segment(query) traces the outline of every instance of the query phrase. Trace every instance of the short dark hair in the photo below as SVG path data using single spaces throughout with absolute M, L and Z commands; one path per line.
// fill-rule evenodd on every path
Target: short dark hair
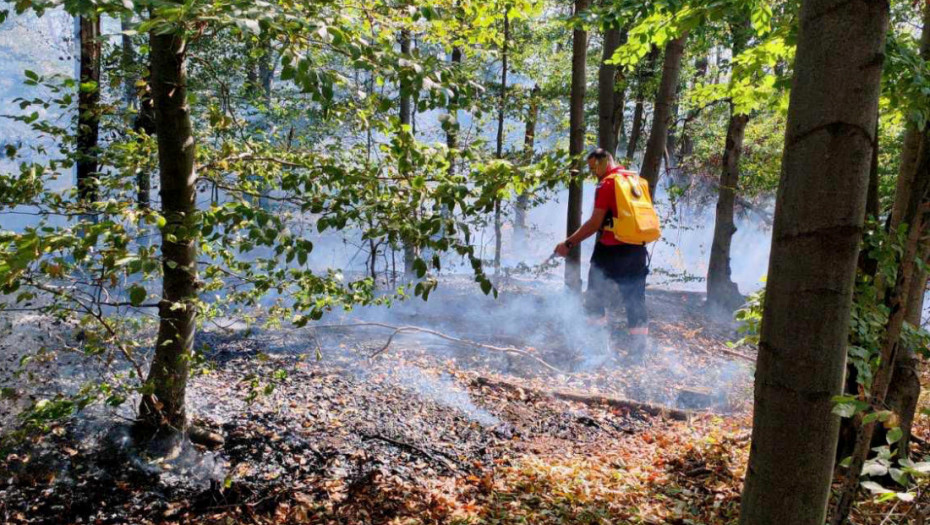
M 611 156 L 604 148 L 599 147 L 592 150 L 587 156 L 587 160 L 596 159 L 601 159 L 606 158 Z

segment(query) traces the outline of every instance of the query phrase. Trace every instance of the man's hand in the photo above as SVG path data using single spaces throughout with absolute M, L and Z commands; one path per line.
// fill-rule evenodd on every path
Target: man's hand
M 554 250 L 556 254 L 562 257 L 566 257 L 569 253 L 570 249 L 565 242 L 560 242 L 562 243 L 557 244 Z

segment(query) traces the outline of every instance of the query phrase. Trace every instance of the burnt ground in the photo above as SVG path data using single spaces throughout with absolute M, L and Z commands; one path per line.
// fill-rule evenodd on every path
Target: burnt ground
M 730 349 L 726 343 L 735 338 L 733 324 L 704 314 L 697 293 L 650 292 L 655 349 L 643 365 L 626 360 L 621 337 L 604 353 L 603 334 L 567 328 L 539 312 L 552 307 L 533 290 L 512 293 L 496 306 L 479 309 L 438 309 L 422 303 L 390 314 L 358 312 L 312 330 L 247 333 L 213 330 L 200 335 L 209 367 L 192 379 L 188 396 L 195 421 L 226 436 L 224 446 L 212 451 L 188 444 L 170 458 L 153 458 L 137 451 L 118 412 L 89 410 L 7 453 L 0 464 L 0 522 L 12 523 L 734 523 L 749 435 L 750 365 L 733 352 L 751 355 L 749 348 Z M 390 328 L 343 325 L 374 321 L 423 326 L 491 345 L 522 347 L 564 371 L 555 374 L 525 358 L 462 345 L 423 334 L 401 334 L 385 349 Z M 696 409 L 684 422 L 651 415 L 631 407 L 560 400 L 544 393 L 556 389 Z M 498 388 L 493 381 L 505 381 L 515 388 Z M 453 289 L 442 304 L 456 303 Z

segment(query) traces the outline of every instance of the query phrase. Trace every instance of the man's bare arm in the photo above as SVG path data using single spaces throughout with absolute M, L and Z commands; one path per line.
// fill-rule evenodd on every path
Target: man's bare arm
M 564 256 L 568 251 L 569 244 L 573 246 L 578 244 L 597 232 L 603 223 L 607 213 L 607 209 L 595 208 L 589 219 L 565 241 L 556 246 L 556 253 Z

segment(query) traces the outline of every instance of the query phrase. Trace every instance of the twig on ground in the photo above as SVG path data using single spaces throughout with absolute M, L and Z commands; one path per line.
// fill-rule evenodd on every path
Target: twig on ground
M 561 374 L 565 372 L 527 351 L 512 347 L 501 347 L 455 337 L 430 329 L 413 326 L 397 326 L 375 322 L 363 322 L 343 325 L 330 325 L 318 326 L 314 328 L 335 327 L 347 328 L 373 326 L 393 330 L 385 343 L 381 348 L 369 355 L 369 358 L 373 358 L 387 350 L 395 337 L 403 332 L 416 332 L 429 334 L 451 342 L 497 352 L 518 355 L 535 361 L 552 372 Z
M 435 452 L 442 457 L 435 456 L 432 451 L 422 449 L 412 444 L 394 439 L 378 434 L 361 434 L 362 439 L 366 441 L 375 440 L 379 440 L 387 443 L 411 453 L 423 456 L 432 461 L 441 464 L 451 471 L 456 472 L 462 472 L 456 463 L 445 454 L 439 451 Z
M 477 385 L 514 391 L 521 390 L 542 397 L 552 397 L 558 399 L 583 403 L 589 405 L 601 404 L 616 408 L 623 408 L 633 411 L 638 411 L 655 416 L 666 417 L 677 420 L 686 421 L 696 414 L 689 411 L 634 401 L 608 397 L 600 395 L 589 395 L 564 391 L 550 391 L 540 390 L 505 381 L 495 380 L 484 377 L 478 377 L 472 382 Z

